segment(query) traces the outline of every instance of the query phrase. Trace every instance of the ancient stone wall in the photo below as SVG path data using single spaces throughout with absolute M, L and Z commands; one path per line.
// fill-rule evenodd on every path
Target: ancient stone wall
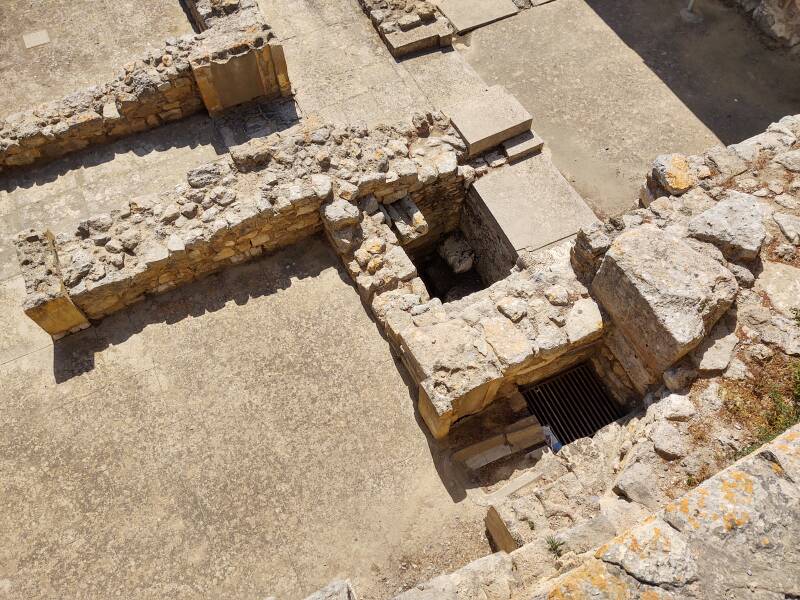
M 101 144 L 183 118 L 204 109 L 214 113 L 227 107 L 259 97 L 288 96 L 291 92 L 283 50 L 253 4 L 248 10 L 209 15 L 210 29 L 202 33 L 167 40 L 163 47 L 125 65 L 115 79 L 29 110 L 13 114 L 0 121 L 0 170 L 47 161 L 96 144 Z
M 786 46 L 794 46 L 800 43 L 800 0 L 733 0 L 741 9 L 753 19 L 760 29 L 773 39 Z
M 78 92 L 28 111 L 13 114 L 0 121 L 0 168 L 25 165 L 58 157 L 91 145 L 103 143 L 180 119 L 203 109 L 203 104 L 187 58 L 193 48 L 193 36 L 184 36 L 178 39 L 168 40 L 162 48 L 124 66 L 113 81 Z
M 333 240 L 337 249 L 347 252 L 352 244 L 357 202 L 372 203 L 381 214 L 392 215 L 396 235 L 410 243 L 428 233 L 428 225 L 410 197 L 426 206 L 433 231 L 454 228 L 464 188 L 457 166 L 456 151 L 439 136 L 419 138 L 414 128 L 380 128 L 371 132 L 361 125 L 343 129 L 327 126 L 304 128 L 297 126 L 268 138 L 256 139 L 232 150 L 231 154 L 188 172 L 186 183 L 159 196 L 132 198 L 125 209 L 97 215 L 79 224 L 74 235 L 45 236 L 27 231 L 18 237 L 18 252 L 29 294 L 25 305 L 29 315 L 42 324 L 47 316 L 47 331 L 58 336 L 77 328 L 73 320 L 65 320 L 62 327 L 54 326 L 63 296 L 69 299 L 88 319 L 97 320 L 142 299 L 145 294 L 159 293 L 229 265 L 284 247 L 321 231 L 323 220 L 335 230 Z M 436 202 L 448 204 L 441 209 Z
M 395 597 L 396 600 L 421 600 L 450 597 L 502 600 L 560 598 L 710 598 L 793 597 L 800 587 L 797 566 L 800 562 L 796 541 L 800 525 L 800 426 L 795 426 L 773 441 L 650 514 L 638 512 L 626 514 L 626 501 L 608 510 L 614 517 L 573 532 L 566 545 L 557 550 L 551 545 L 529 543 L 509 553 L 502 551 L 475 561 L 450 574 L 439 576 Z M 541 481 L 542 495 L 554 494 L 546 509 L 553 520 L 566 514 L 563 499 L 592 501 L 597 499 L 563 484 L 555 490 L 552 479 Z M 575 480 L 575 474 L 552 465 L 548 475 Z M 522 524 L 531 533 L 541 522 L 533 520 Z M 598 547 L 592 545 L 596 539 L 607 541 Z M 590 463 L 577 464 L 583 472 Z
M 475 267 L 485 282 L 492 283 L 499 281 L 507 277 L 517 261 L 517 253 L 483 201 L 474 191 L 470 191 L 465 202 L 461 222 L 461 230 L 469 244 L 476 252 Z

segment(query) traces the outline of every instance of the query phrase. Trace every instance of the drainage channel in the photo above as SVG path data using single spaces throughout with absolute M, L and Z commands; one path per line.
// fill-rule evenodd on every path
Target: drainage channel
M 530 410 L 543 426 L 547 425 L 562 444 L 567 444 L 579 438 L 591 436 L 604 426 L 624 416 L 627 412 L 610 395 L 592 368 L 586 363 L 582 363 L 555 376 L 522 390 Z

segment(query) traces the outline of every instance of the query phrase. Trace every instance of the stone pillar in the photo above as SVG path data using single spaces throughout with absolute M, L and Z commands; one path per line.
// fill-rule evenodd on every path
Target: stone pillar
M 53 236 L 51 232 L 40 233 L 30 230 L 17 235 L 16 243 L 27 294 L 23 306 L 24 312 L 43 329 L 56 339 L 89 326 L 89 322 L 79 308 L 72 302 L 63 283 Z
M 202 43 L 190 58 L 191 67 L 203 101 L 210 114 L 214 115 L 227 108 L 258 98 L 273 98 L 291 95 L 291 90 L 283 48 L 268 29 L 253 26 L 251 31 L 233 31 L 211 29 L 204 33 Z

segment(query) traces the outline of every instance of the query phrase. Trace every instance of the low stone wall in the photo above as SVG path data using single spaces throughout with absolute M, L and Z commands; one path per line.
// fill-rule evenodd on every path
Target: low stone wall
M 742 10 L 752 18 L 762 31 L 770 37 L 783 45 L 791 47 L 800 43 L 800 0 L 733 0 Z
M 409 242 L 425 236 L 427 224 L 417 232 L 413 228 L 425 221 L 395 208 L 396 204 L 415 209 L 412 197 L 430 206 L 427 216 L 434 230 L 444 230 L 454 225 L 463 193 L 455 150 L 441 134 L 421 138 L 413 128 L 379 128 L 371 132 L 361 125 L 342 129 L 326 125 L 308 128 L 296 126 L 284 132 L 250 142 L 232 150 L 231 154 L 188 172 L 186 183 L 160 196 L 133 198 L 125 209 L 95 216 L 79 224 L 74 235 L 45 236 L 31 231 L 18 235 L 18 253 L 28 291 L 25 307 L 29 315 L 56 337 L 86 325 L 86 319 L 96 320 L 141 300 L 146 294 L 159 293 L 229 265 L 284 247 L 321 231 L 322 221 L 338 226 L 333 242 L 342 251 L 351 249 L 354 233 L 350 213 L 361 199 L 389 213 L 407 215 L 393 223 L 398 234 Z M 86 317 L 81 323 L 58 318 L 65 297 Z M 448 207 L 439 209 L 436 198 Z
M 291 92 L 283 50 L 253 4 L 250 9 L 226 14 L 224 18 L 211 19 L 212 27 L 203 33 L 167 40 L 164 46 L 124 66 L 113 81 L 89 88 L 30 110 L 13 114 L 0 121 L 0 170 L 47 161 L 96 144 L 101 144 L 171 122 L 205 109 L 212 113 L 254 98 L 288 96 Z
M 528 383 L 576 363 L 586 357 L 583 351 L 596 343 L 603 334 L 603 320 L 597 304 L 588 296 L 588 290 L 577 280 L 569 267 L 568 247 L 558 247 L 552 251 L 561 253 L 543 270 L 530 269 L 516 272 L 486 289 L 454 302 L 443 304 L 437 298 L 408 310 L 395 309 L 384 312 L 387 331 L 412 376 L 419 384 L 419 410 L 436 438 L 444 437 L 457 419 L 480 411 L 495 399 L 508 394 L 517 383 Z
M 116 79 L 108 83 L 71 94 L 63 98 L 28 111 L 10 115 L 0 122 L 0 168 L 25 165 L 59 157 L 94 144 L 100 144 L 182 118 L 203 109 L 203 103 L 189 64 L 189 56 L 194 46 L 193 36 L 184 36 L 178 39 L 168 40 L 162 48 L 124 66 Z

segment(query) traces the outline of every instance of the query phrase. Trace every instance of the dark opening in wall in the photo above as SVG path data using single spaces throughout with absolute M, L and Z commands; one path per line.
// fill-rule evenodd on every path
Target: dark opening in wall
M 487 285 L 474 267 L 474 252 L 464 238 L 458 231 L 447 235 L 440 243 L 426 252 L 412 257 L 414 263 L 431 296 L 439 299 L 444 303 L 458 300 L 470 294 L 484 289 Z
M 543 381 L 521 390 L 531 411 L 543 426 L 548 426 L 561 444 L 567 444 L 579 438 L 591 436 L 604 426 L 626 415 L 627 411 L 611 396 L 604 385 L 590 365 L 584 362 Z

